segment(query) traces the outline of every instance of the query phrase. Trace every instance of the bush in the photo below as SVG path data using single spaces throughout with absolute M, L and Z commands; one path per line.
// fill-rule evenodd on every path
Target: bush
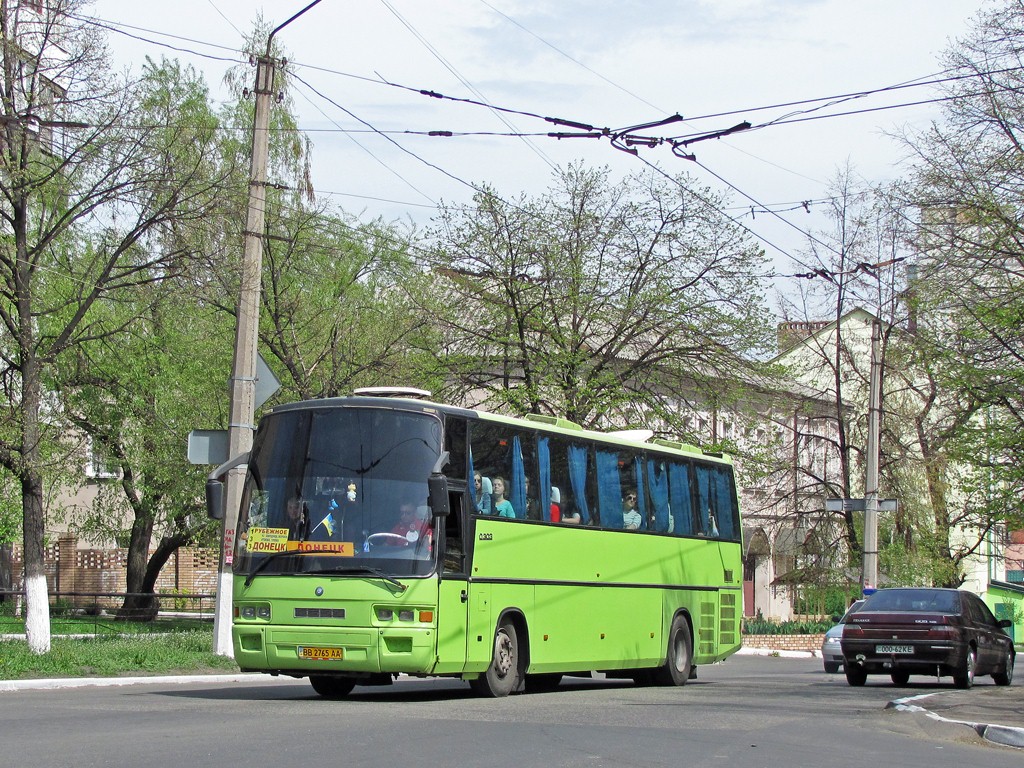
M 743 620 L 741 628 L 742 635 L 784 635 L 807 634 L 820 634 L 826 632 L 834 624 L 830 621 L 777 621 L 765 619 L 759 616 L 754 618 L 747 618 Z

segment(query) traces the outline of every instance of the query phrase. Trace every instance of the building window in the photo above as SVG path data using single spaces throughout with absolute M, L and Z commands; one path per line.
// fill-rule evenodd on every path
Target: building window
M 120 477 L 120 468 L 116 460 L 105 452 L 102 447 L 94 441 L 90 441 L 89 453 L 89 457 L 86 468 L 86 474 L 89 479 L 110 479 Z

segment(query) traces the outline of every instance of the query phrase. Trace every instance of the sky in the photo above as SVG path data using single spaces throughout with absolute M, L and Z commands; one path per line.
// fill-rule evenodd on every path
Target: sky
M 933 77 L 942 70 L 940 55 L 969 31 L 969 22 L 989 0 L 654 0 L 643 2 L 502 0 L 322 0 L 276 34 L 298 77 L 290 90 L 300 126 L 311 139 L 313 183 L 317 191 L 351 214 L 428 227 L 440 204 L 468 204 L 475 185 L 490 184 L 504 199 L 540 194 L 551 185 L 553 171 L 574 162 L 609 168 L 614 180 L 654 165 L 667 173 L 690 172 L 697 182 L 730 195 L 725 212 L 757 236 L 781 276 L 806 264 L 806 231 L 825 226 L 822 204 L 839 169 L 847 166 L 871 184 L 898 178 L 906 152 L 893 134 L 924 128 L 941 114 L 935 102 L 890 109 L 881 107 L 935 99 L 937 91 L 927 85 L 867 96 L 801 116 L 869 110 L 856 114 L 782 124 L 690 145 L 696 163 L 675 156 L 668 145 L 642 149 L 638 158 L 613 148 L 608 140 L 480 135 L 441 138 L 393 132 L 437 130 L 496 134 L 574 131 L 531 117 L 420 95 L 421 89 L 519 111 L 613 129 L 649 123 L 680 113 L 685 121 L 649 130 L 649 135 L 668 137 L 723 130 L 746 120 L 755 125 L 821 105 L 765 107 L 879 89 Z M 276 27 L 309 5 L 310 0 L 176 0 L 172 3 L 96 0 L 89 13 L 118 30 L 108 37 L 116 66 L 137 73 L 146 56 L 178 58 L 203 72 L 215 98 L 224 98 L 223 73 L 243 56 L 243 38 L 259 16 Z

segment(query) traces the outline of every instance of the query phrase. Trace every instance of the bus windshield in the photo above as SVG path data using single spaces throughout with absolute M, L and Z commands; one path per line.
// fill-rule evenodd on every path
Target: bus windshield
M 370 570 L 393 576 L 423 575 L 432 571 L 434 559 L 432 517 L 427 506 L 427 480 L 441 450 L 442 424 L 435 415 L 382 408 L 352 407 L 325 407 L 316 409 L 286 410 L 264 417 L 254 440 L 238 522 L 233 568 L 236 574 L 366 573 Z

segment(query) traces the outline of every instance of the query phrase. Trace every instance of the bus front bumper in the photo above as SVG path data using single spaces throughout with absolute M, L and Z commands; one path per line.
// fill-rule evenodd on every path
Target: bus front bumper
M 234 658 L 242 670 L 276 672 L 300 676 L 325 673 L 391 673 L 428 674 L 436 661 L 435 634 L 434 628 L 350 628 L 250 626 L 236 624 L 233 633 Z

